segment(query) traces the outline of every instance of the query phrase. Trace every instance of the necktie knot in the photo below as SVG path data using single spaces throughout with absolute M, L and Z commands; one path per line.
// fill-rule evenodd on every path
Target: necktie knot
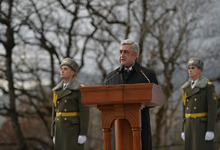
M 194 82 L 192 82 L 192 85 L 194 85 Z

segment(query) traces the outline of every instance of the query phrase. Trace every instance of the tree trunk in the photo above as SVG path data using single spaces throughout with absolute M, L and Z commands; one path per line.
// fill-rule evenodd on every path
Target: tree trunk
M 11 19 L 13 3 L 13 0 L 9 0 L 11 1 L 8 1 L 9 9 L 9 13 L 7 23 L 7 28 L 6 32 L 7 42 L 6 42 L 3 44 L 5 48 L 6 52 L 6 67 L 7 67 L 6 71 L 6 75 L 8 83 L 9 99 L 9 103 L 10 109 L 9 107 L 8 113 L 11 119 L 13 129 L 14 129 L 16 137 L 17 137 L 19 150 L 26 150 L 27 148 L 22 132 L 18 121 L 18 115 L 16 111 L 15 95 L 15 91 L 13 78 L 12 65 L 12 51 L 15 45 L 14 36 L 14 31 L 12 27 L 11 26 Z
M 6 64 L 7 68 L 6 74 L 8 82 L 9 95 L 10 105 L 9 112 L 8 112 L 11 119 L 13 129 L 14 129 L 16 137 L 17 137 L 18 142 L 19 150 L 26 150 L 27 148 L 23 135 L 21 130 L 20 125 L 18 121 L 18 115 L 16 111 L 15 95 L 15 91 L 13 78 L 12 67 L 12 60 L 11 56 L 12 54 L 12 50 L 7 50 L 6 60 Z

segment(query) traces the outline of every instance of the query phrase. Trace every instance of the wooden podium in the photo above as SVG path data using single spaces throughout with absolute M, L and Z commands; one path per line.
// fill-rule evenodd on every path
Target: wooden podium
M 103 142 L 104 150 L 111 150 L 111 129 L 115 120 L 115 150 L 141 150 L 141 115 L 140 110 L 146 106 L 163 106 L 164 100 L 161 87 L 152 83 L 142 83 L 140 84 L 127 84 L 113 85 L 101 86 L 81 87 L 80 89 L 82 98 L 82 102 L 84 105 L 95 106 L 101 111 L 102 120 Z

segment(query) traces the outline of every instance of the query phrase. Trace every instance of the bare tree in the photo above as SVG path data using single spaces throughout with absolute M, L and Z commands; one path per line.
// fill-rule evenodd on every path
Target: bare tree
M 3 25 L 2 33 L 3 33 L 0 38 L 0 42 L 4 47 L 5 51 L 5 55 L 3 55 L 1 56 L 5 58 L 5 61 L 6 69 L 4 70 L 8 84 L 8 92 L 10 104 L 9 102 L 9 108 L 5 108 L 7 109 L 7 112 L 11 119 L 12 125 L 16 135 L 18 142 L 19 146 L 19 150 L 26 150 L 27 148 L 26 142 L 25 142 L 23 134 L 21 130 L 20 124 L 18 122 L 18 116 L 16 108 L 16 96 L 15 91 L 13 74 L 12 63 L 12 55 L 15 44 L 16 46 L 15 39 L 15 33 L 17 32 L 14 25 L 12 24 L 13 14 L 13 0 L 9 0 L 5 2 L 1 1 L 0 5 L 6 5 L 6 7 L 1 9 L 0 16 L 1 16 L 0 21 L 1 25 Z
M 120 42 L 125 39 L 130 38 L 138 42 L 140 47 L 139 63 L 155 71 L 157 75 L 160 85 L 163 89 L 165 104 L 161 107 L 153 108 L 151 112 L 152 120 L 153 140 L 155 146 L 164 145 L 181 141 L 179 136 L 175 136 L 172 132 L 180 132 L 181 117 L 179 109 L 181 105 L 181 100 L 180 87 L 187 80 L 186 63 L 189 57 L 195 56 L 195 52 L 199 49 L 195 45 L 195 38 L 202 36 L 195 33 L 203 31 L 203 39 L 218 37 L 218 23 L 212 23 L 213 28 L 206 31 L 204 26 L 197 26 L 202 23 L 200 21 L 206 12 L 209 1 L 194 0 L 159 1 L 161 0 L 138 0 L 134 1 L 128 0 L 75 0 L 71 1 L 53 0 L 31 0 L 27 1 L 21 0 L 18 1 L 9 0 L 0 2 L 0 50 L 0 57 L 2 61 L 0 63 L 0 77 L 1 81 L 7 81 L 9 87 L 5 87 L 3 83 L 0 83 L 0 88 L 1 92 L 9 96 L 9 107 L 5 102 L 0 109 L 0 115 L 6 116 L 10 116 L 13 127 L 18 140 L 20 149 L 34 149 L 34 143 L 41 145 L 48 149 L 53 147 L 50 137 L 50 127 L 51 105 L 52 99 L 51 90 L 60 79 L 59 74 L 59 64 L 64 57 L 72 57 L 80 64 L 79 77 L 88 85 L 92 84 L 89 80 L 98 85 L 104 81 L 108 73 L 120 65 L 118 61 L 118 55 Z M 88 136 L 91 140 L 87 144 L 87 149 L 101 148 L 102 135 L 99 118 L 100 114 L 96 109 L 92 108 L 90 126 L 93 131 L 90 131 Z M 205 45 L 202 49 L 203 57 L 207 63 L 213 62 L 218 68 L 219 52 L 218 38 L 215 39 L 212 46 Z M 31 119 L 41 122 L 44 129 L 42 134 L 47 138 L 34 137 L 34 135 L 27 135 L 27 132 L 20 126 L 26 123 L 24 119 Z M 219 76 L 214 76 L 210 79 L 219 84 Z M 208 55 L 216 59 L 209 59 L 205 56 Z M 93 71 L 84 73 L 87 68 Z M 4 126 L 11 123 L 6 122 Z M 94 132 L 99 133 L 94 135 Z

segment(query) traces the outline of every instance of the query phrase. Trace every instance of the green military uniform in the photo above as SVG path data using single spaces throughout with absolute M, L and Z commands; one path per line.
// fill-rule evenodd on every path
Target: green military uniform
M 200 77 L 197 81 L 195 86 L 192 90 L 191 85 L 191 79 L 190 79 L 182 86 L 183 106 L 183 115 L 182 130 L 185 134 L 185 150 L 214 150 L 214 145 L 213 140 L 209 141 L 205 141 L 205 135 L 207 131 L 211 131 L 214 132 L 215 126 L 216 116 L 217 104 L 217 100 L 215 91 L 214 86 L 208 79 L 202 76 L 200 76 Z
M 79 86 L 83 86 L 78 80 L 75 76 L 74 76 L 65 90 L 63 90 L 63 81 L 60 82 L 57 86 L 53 88 L 53 96 L 52 117 L 52 123 L 51 136 L 55 136 L 55 150 L 83 150 L 84 148 L 84 144 L 78 144 L 78 136 L 81 135 L 87 135 L 89 118 L 89 108 L 88 106 L 84 106 L 81 102 L 81 94 L 79 90 Z

